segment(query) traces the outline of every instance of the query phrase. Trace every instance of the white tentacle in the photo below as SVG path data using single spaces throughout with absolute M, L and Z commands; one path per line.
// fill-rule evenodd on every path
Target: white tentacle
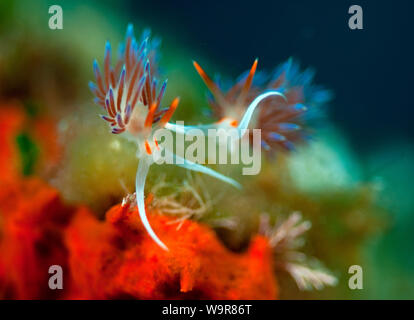
M 168 251 L 168 247 L 160 240 L 151 227 L 147 218 L 145 207 L 144 193 L 145 183 L 149 168 L 152 163 L 151 157 L 142 157 L 139 162 L 138 168 L 136 176 L 136 197 L 138 210 L 140 218 L 145 228 L 152 239 L 164 250 Z

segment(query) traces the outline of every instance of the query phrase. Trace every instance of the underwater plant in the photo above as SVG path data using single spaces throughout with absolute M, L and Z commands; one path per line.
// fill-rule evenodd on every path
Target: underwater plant
M 300 290 L 308 290 L 312 288 L 319 290 L 327 286 L 334 286 L 337 282 L 337 278 L 321 268 L 320 265 L 312 268 L 309 264 L 306 255 L 298 250 L 303 244 L 303 239 L 300 238 L 312 227 L 310 221 L 303 221 L 302 216 L 300 212 L 293 212 L 286 220 L 272 227 L 269 221 L 269 216 L 264 214 L 260 216 L 260 233 L 266 236 L 269 240 L 269 244 L 272 249 L 275 256 L 275 265 L 276 269 L 283 270 L 290 274 L 295 281 Z M 320 263 L 314 260 L 313 264 Z
M 179 103 L 178 97 L 173 100 L 168 108 L 161 109 L 162 100 L 168 81 L 163 82 L 161 88 L 157 90 L 158 82 L 150 65 L 150 58 L 155 56 L 147 36 L 139 46 L 133 34 L 133 28 L 131 24 L 127 28 L 125 48 L 122 44 L 116 69 L 111 66 L 111 47 L 109 42 L 106 43 L 104 63 L 104 71 L 102 75 L 95 59 L 93 65 L 96 83 L 90 82 L 89 86 L 95 97 L 95 102 L 106 111 L 107 115 L 101 115 L 102 119 L 108 122 L 113 134 L 122 134 L 128 139 L 136 142 L 138 146 L 137 157 L 140 159 L 136 176 L 136 197 L 139 214 L 143 223 L 151 238 L 164 249 L 169 250 L 153 231 L 146 217 L 144 195 L 145 182 L 150 166 L 160 158 L 162 149 L 155 136 L 155 131 L 164 127 L 176 131 L 189 132 L 194 126 L 176 126 L 168 122 L 172 116 Z M 176 165 L 212 176 L 239 188 L 239 183 L 211 169 L 178 156 L 165 149 L 167 154 L 172 156 Z M 251 102 L 237 128 L 239 133 L 236 139 L 242 138 L 242 131 L 247 128 L 256 108 L 262 100 L 273 95 L 283 96 L 279 91 L 269 91 L 259 95 Z M 217 128 L 232 129 L 233 122 L 220 122 L 212 125 L 197 126 L 196 129 L 204 129 Z M 118 77 L 117 70 L 121 64 L 122 66 Z M 119 80 L 115 81 L 117 75 Z

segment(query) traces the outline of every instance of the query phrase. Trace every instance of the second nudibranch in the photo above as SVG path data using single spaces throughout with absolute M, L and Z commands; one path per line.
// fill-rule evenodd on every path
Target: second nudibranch
M 111 47 L 108 41 L 106 44 L 103 71 L 100 71 L 97 61 L 94 61 L 93 66 L 96 83 L 90 83 L 90 88 L 95 96 L 95 102 L 102 107 L 104 114 L 100 117 L 108 123 L 113 134 L 120 134 L 126 138 L 137 143 L 138 149 L 137 154 L 139 161 L 136 177 L 136 198 L 139 215 L 145 228 L 150 236 L 161 248 L 168 250 L 167 246 L 160 240 L 151 227 L 146 215 L 144 192 L 145 182 L 150 166 L 154 163 L 161 152 L 161 148 L 154 136 L 155 130 L 166 126 L 178 105 L 179 99 L 175 98 L 167 108 L 161 108 L 162 99 L 167 85 L 166 80 L 159 88 L 155 68 L 150 64 L 155 62 L 156 56 L 153 43 L 149 41 L 147 34 L 143 38 L 139 46 L 133 34 L 133 27 L 129 25 L 127 31 L 125 44 L 121 46 L 117 63 L 114 69 L 111 64 Z M 240 183 L 209 168 L 182 158 L 170 153 L 176 165 L 212 176 L 241 189 Z M 268 92 L 259 96 L 252 105 L 257 104 L 268 96 L 280 94 L 276 92 Z
M 249 127 L 249 125 L 258 106 L 262 101 L 269 97 L 277 98 L 284 100 L 286 99 L 282 93 L 276 90 L 266 90 L 260 94 L 258 92 L 253 100 L 247 105 L 246 105 L 245 101 L 248 95 L 257 66 L 258 60 L 257 58 L 253 64 L 236 100 L 231 103 L 227 102 L 225 97 L 221 92 L 219 88 L 203 70 L 196 61 L 193 61 L 193 65 L 209 89 L 227 112 L 219 121 L 210 124 L 194 126 L 184 126 L 171 123 L 167 123 L 165 127 L 168 129 L 181 134 L 192 135 L 203 134 L 201 135 L 207 136 L 210 129 L 221 129 L 229 131 L 231 130 L 236 131 L 235 135 L 230 136 L 231 139 L 236 140 L 241 139 Z
M 249 124 L 252 128 L 261 130 L 261 142 L 263 149 L 272 154 L 276 149 L 294 150 L 296 144 L 309 139 L 313 131 L 312 127 L 316 125 L 316 120 L 321 119 L 321 110 L 324 105 L 329 102 L 332 96 L 330 91 L 312 83 L 314 73 L 310 68 L 300 72 L 299 65 L 290 58 L 287 62 L 276 68 L 273 73 L 256 72 L 258 59 L 255 60 L 250 70 L 242 74 L 234 84 L 227 87 L 223 86 L 217 81 L 213 81 L 200 66 L 196 61 L 192 63 L 209 90 L 209 104 L 214 115 L 220 121 L 202 127 L 206 131 L 210 128 L 224 128 L 228 129 L 232 127 L 239 129 L 238 138 Z M 186 127 L 168 123 L 166 127 L 174 131 L 189 134 L 196 131 L 191 131 L 192 127 Z M 253 113 L 259 102 L 258 97 L 269 97 L 262 103 L 256 117 L 252 118 Z M 266 92 L 277 92 L 279 93 L 266 95 Z

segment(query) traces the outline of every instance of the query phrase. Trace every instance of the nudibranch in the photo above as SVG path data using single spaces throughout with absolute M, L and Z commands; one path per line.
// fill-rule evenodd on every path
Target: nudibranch
M 210 127 L 234 126 L 245 130 L 249 122 L 254 122 L 253 127 L 261 129 L 262 139 L 262 147 L 268 151 L 273 151 L 278 147 L 289 150 L 293 150 L 295 144 L 310 137 L 312 132 L 310 125 L 311 121 L 317 119 L 320 108 L 331 99 L 331 92 L 321 87 L 311 84 L 315 73 L 310 69 L 300 72 L 299 65 L 291 59 L 277 68 L 271 76 L 267 76 L 263 73 L 259 73 L 255 76 L 258 62 L 256 58 L 250 70 L 241 75 L 234 85 L 224 90 L 220 88 L 219 83 L 212 80 L 200 66 L 197 62 L 193 62 L 195 68 L 210 91 L 209 103 L 212 109 L 214 116 L 220 120 Z M 270 93 L 278 92 L 261 103 L 260 110 L 256 119 L 252 119 L 253 111 L 257 106 L 256 102 L 258 97 L 264 98 L 265 96 L 259 94 L 266 91 Z M 167 124 L 167 128 L 177 131 L 187 131 L 183 128 L 178 128 L 174 125 Z
M 282 92 L 277 90 L 251 90 L 252 81 L 257 67 L 258 59 L 256 59 L 247 76 L 230 90 L 226 95 L 222 93 L 219 87 L 204 71 L 196 61 L 192 61 L 194 66 L 206 85 L 217 101 L 217 106 L 221 106 L 216 110 L 226 110 L 221 115 L 220 120 L 211 124 L 195 126 L 184 126 L 171 123 L 166 123 L 166 128 L 175 132 L 188 135 L 199 134 L 208 135 L 208 129 L 221 129 L 230 131 L 232 129 L 236 131 L 236 135 L 228 136 L 234 140 L 242 138 L 249 126 L 253 118 L 256 108 L 268 98 L 271 97 L 278 100 L 287 100 Z M 195 131 L 192 129 L 200 129 Z
M 161 152 L 161 148 L 154 136 L 154 130 L 165 127 L 179 104 L 179 98 L 175 98 L 167 108 L 161 108 L 162 99 L 167 85 L 166 81 L 159 87 L 155 72 L 155 66 L 151 66 L 151 62 L 154 63 L 156 57 L 153 44 L 146 35 L 139 45 L 133 34 L 133 27 L 129 24 L 127 31 L 125 45 L 121 45 L 120 53 L 114 69 L 111 64 L 111 47 L 109 42 L 106 43 L 103 70 L 101 74 L 97 61 L 93 62 L 93 67 L 96 83 L 90 82 L 89 86 L 95 97 L 95 101 L 106 113 L 100 117 L 108 123 L 113 134 L 120 134 L 138 144 L 137 156 L 139 161 L 136 177 L 136 198 L 139 214 L 143 224 L 151 238 L 163 249 L 168 250 L 167 246 L 159 239 L 151 227 L 147 218 L 145 208 L 144 188 L 147 175 L 150 167 L 157 159 Z M 172 154 L 176 165 L 215 177 L 236 187 L 241 188 L 238 182 L 211 169 Z

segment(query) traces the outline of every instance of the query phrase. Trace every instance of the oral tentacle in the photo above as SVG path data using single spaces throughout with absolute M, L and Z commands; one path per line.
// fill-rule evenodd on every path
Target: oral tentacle
M 240 183 L 224 175 L 219 173 L 214 170 L 186 159 L 179 156 L 167 150 L 166 149 L 166 153 L 170 156 L 173 157 L 174 163 L 176 165 L 180 167 L 186 168 L 186 169 L 198 172 L 203 173 L 210 176 L 227 183 L 238 189 L 242 189 L 242 187 Z
M 167 251 L 169 250 L 167 246 L 160 240 L 153 230 L 149 222 L 146 214 L 145 205 L 144 191 L 146 178 L 151 164 L 151 157 L 142 157 L 139 162 L 138 168 L 136 176 L 136 198 L 139 216 L 146 230 L 151 238 L 163 249 Z
M 255 98 L 252 102 L 248 107 L 242 118 L 238 127 L 239 130 L 246 130 L 248 127 L 254 113 L 254 112 L 259 104 L 265 99 L 270 96 L 279 96 L 286 100 L 286 98 L 282 93 L 278 91 L 273 90 L 261 94 Z

